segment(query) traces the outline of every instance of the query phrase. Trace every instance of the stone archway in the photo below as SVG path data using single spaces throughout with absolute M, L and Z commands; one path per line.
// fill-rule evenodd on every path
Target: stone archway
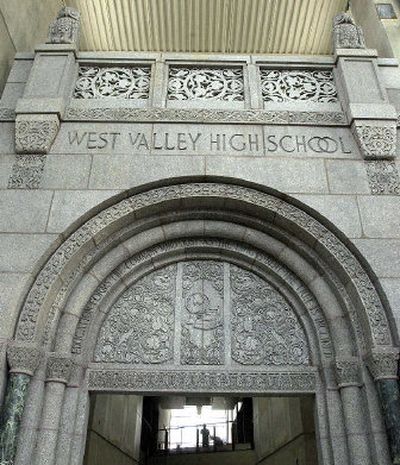
M 254 187 L 220 182 L 178 182 L 172 185 L 151 188 L 132 194 L 95 214 L 67 238 L 38 274 L 22 308 L 14 342 L 9 348 L 8 427 L 2 435 L 10 463 L 22 464 L 51 465 L 81 464 L 85 435 L 89 391 L 168 392 L 196 391 L 201 392 L 313 393 L 317 398 L 320 464 L 389 464 L 387 436 L 395 464 L 399 454 L 397 421 L 393 413 L 399 404 L 397 380 L 397 350 L 394 346 L 387 309 L 370 274 L 350 245 L 333 230 L 297 204 Z M 138 295 L 137 288 L 160 278 L 166 269 L 180 290 L 180 297 L 169 303 L 170 308 L 180 308 L 178 324 L 172 322 L 169 344 L 161 358 L 143 358 L 143 347 L 152 350 L 162 342 L 156 331 L 139 340 L 142 352 L 116 349 L 119 337 L 130 341 L 126 331 L 110 326 L 114 315 L 123 309 L 124 297 Z M 211 343 L 199 347 L 214 347 L 212 332 L 222 324 L 224 331 L 216 331 L 216 341 L 229 345 L 210 355 L 195 346 L 186 360 L 180 356 L 179 344 L 196 340 L 195 320 L 182 310 L 185 268 L 197 263 L 213 265 L 221 274 L 216 285 L 211 279 L 208 285 L 220 296 L 210 331 Z M 257 282 L 253 294 L 264 289 L 259 308 L 275 305 L 274 316 L 285 313 L 292 338 L 283 341 L 293 352 L 293 356 L 280 352 L 274 355 L 268 348 L 268 313 L 261 309 L 257 320 L 249 318 L 238 341 L 232 323 L 237 321 L 234 305 L 224 305 L 235 297 L 235 287 L 231 280 L 232 273 L 240 273 L 244 281 Z M 166 323 L 156 314 L 148 320 L 158 328 Z M 253 346 L 262 347 L 261 357 L 249 357 Z M 30 386 L 16 450 L 19 421 Z M 200 292 L 192 305 L 205 306 Z M 112 345 L 106 340 L 110 331 L 116 333 Z M 279 324 L 269 336 L 278 337 Z M 252 330 L 255 322 L 260 323 L 258 330 Z M 227 313 L 218 316 L 218 308 Z M 177 350 L 171 340 L 178 343 Z

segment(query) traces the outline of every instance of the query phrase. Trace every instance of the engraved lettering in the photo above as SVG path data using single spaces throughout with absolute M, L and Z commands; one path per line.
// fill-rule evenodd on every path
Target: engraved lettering
M 177 136 L 177 146 L 178 150 L 186 150 L 187 148 L 186 138 L 186 134 L 184 133 L 178 133 Z
M 306 140 L 305 136 L 300 136 L 302 137 L 296 136 L 296 143 L 297 151 L 300 152 L 302 148 L 304 152 L 307 152 L 307 147 Z
M 192 137 L 194 136 L 190 133 L 188 134 L 193 146 L 193 151 L 197 150 L 196 149 L 196 145 L 202 134 L 201 133 L 197 133 L 196 136 Z
M 79 146 L 84 140 L 87 136 L 87 132 L 85 132 L 80 135 L 79 135 L 78 131 L 73 131 L 75 132 L 69 132 L 68 135 L 69 139 L 69 143 L 70 145 L 74 145 L 75 144 Z
M 339 141 L 341 149 L 342 152 L 348 154 L 352 153 L 352 150 L 350 149 L 347 150 L 344 142 L 342 137 L 339 137 Z
M 268 143 L 273 145 L 271 146 L 273 147 L 269 146 L 267 147 L 267 151 L 270 152 L 276 152 L 278 149 L 278 145 L 276 142 L 276 136 L 274 135 L 269 135 L 267 138 Z
M 245 150 L 246 146 L 245 142 L 244 141 L 244 135 L 242 134 L 235 134 L 230 138 L 229 143 L 229 144 L 232 148 L 233 149 L 237 151 L 241 151 Z
M 259 139 L 258 134 L 253 134 L 255 135 L 249 134 L 249 142 L 250 150 L 254 150 L 258 151 L 259 149 Z
M 288 148 L 287 144 L 285 147 L 284 141 L 287 139 L 293 140 L 293 137 L 289 135 L 285 135 L 287 136 L 284 136 L 280 139 L 279 144 L 282 150 L 286 152 L 294 152 L 295 150 L 294 146 L 292 146 L 292 149 Z

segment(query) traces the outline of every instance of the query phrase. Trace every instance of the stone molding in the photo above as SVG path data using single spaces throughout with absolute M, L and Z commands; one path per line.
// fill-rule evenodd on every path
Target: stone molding
M 367 361 L 367 365 L 374 379 L 374 380 L 387 379 L 398 379 L 399 361 L 399 350 L 389 350 L 387 351 L 374 351 L 368 356 Z
M 62 121 L 84 121 L 143 122 L 189 122 L 231 124 L 279 124 L 328 126 L 347 126 L 348 122 L 345 113 L 340 111 L 284 111 L 252 110 L 231 110 L 197 109 L 152 108 L 112 107 L 90 107 L 81 108 L 72 104 L 66 111 Z
M 53 44 L 79 44 L 80 24 L 80 13 L 75 8 L 64 6 L 59 12 L 55 21 L 50 24 L 48 38 L 48 43 Z
M 46 370 L 46 382 L 55 382 L 67 384 L 70 379 L 72 371 L 73 363 L 70 354 L 51 353 L 48 358 Z
M 333 42 L 334 50 L 341 49 L 365 49 L 366 47 L 363 32 L 361 28 L 354 21 L 350 14 L 344 13 L 340 13 L 334 17 L 333 24 Z
M 54 283 L 58 281 L 61 275 L 74 255 L 100 233 L 104 234 L 104 230 L 130 214 L 160 203 L 185 198 L 212 198 L 219 197 L 246 202 L 275 214 L 279 221 L 288 221 L 308 235 L 316 239 L 322 248 L 339 262 L 354 286 L 364 307 L 372 340 L 376 346 L 382 345 L 389 346 L 392 342 L 391 334 L 383 305 L 373 283 L 360 263 L 345 245 L 330 231 L 317 220 L 301 209 L 274 196 L 251 188 L 232 184 L 212 183 L 186 183 L 157 188 L 131 196 L 103 210 L 81 226 L 59 247 L 39 273 L 29 293 L 22 309 L 17 331 L 17 337 L 22 340 L 31 340 L 35 337 L 40 309 Z
M 386 159 L 395 157 L 396 152 L 397 136 L 396 125 L 395 121 L 391 122 L 381 122 L 377 120 L 373 120 L 369 121 L 355 121 L 352 126 L 352 131 L 359 146 L 361 152 L 365 159 Z
M 26 374 L 30 376 L 33 376 L 42 358 L 42 351 L 35 346 L 31 344 L 24 344 L 17 342 L 11 342 L 7 349 L 7 359 L 10 369 L 10 373 Z
M 336 359 L 335 367 L 335 371 L 337 383 L 339 388 L 342 388 L 352 386 L 361 386 L 362 384 L 360 372 L 360 363 L 357 357 L 341 359 Z
M 56 114 L 33 114 L 31 115 L 25 114 L 23 115 L 17 115 L 15 127 L 15 137 L 16 153 L 34 154 L 47 154 L 49 151 L 57 135 L 60 126 L 60 122 Z
M 89 390 L 99 391 L 158 392 L 184 392 L 231 393 L 235 392 L 248 394 L 257 393 L 313 393 L 316 389 L 317 376 L 314 369 L 298 371 L 264 371 L 242 372 L 210 370 L 206 371 L 199 369 L 194 371 L 184 370 L 179 371 L 171 370 L 142 371 L 133 369 L 99 369 L 95 367 L 90 369 L 88 385 Z

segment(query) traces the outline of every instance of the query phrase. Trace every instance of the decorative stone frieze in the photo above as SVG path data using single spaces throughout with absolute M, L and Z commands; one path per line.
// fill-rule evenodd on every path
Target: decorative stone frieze
M 369 159 L 385 159 L 395 157 L 397 140 L 396 125 L 395 123 L 374 121 L 357 121 L 353 123 L 352 128 L 353 133 L 356 139 L 364 158 Z
M 233 392 L 248 393 L 288 392 L 295 393 L 314 392 L 316 388 L 316 374 L 314 370 L 293 372 L 284 371 L 258 372 L 250 372 L 246 373 L 223 371 L 205 371 L 201 370 L 189 371 L 159 370 L 155 371 L 125 370 L 92 370 L 89 374 L 89 389 L 99 391 L 113 391 L 172 392 L 200 392 L 215 393 Z
M 397 350 L 391 349 L 387 351 L 373 351 L 369 356 L 367 360 L 367 365 L 371 373 L 375 380 L 388 379 L 398 379 L 399 363 L 399 351 Z
M 80 13 L 72 7 L 64 6 L 59 12 L 55 21 L 51 23 L 49 30 L 48 43 L 55 44 L 78 44 L 79 40 L 80 26 Z
M 365 42 L 362 29 L 356 24 L 350 14 L 345 13 L 341 13 L 336 15 L 333 22 L 333 45 L 335 50 L 340 49 L 365 49 Z
M 26 374 L 32 377 L 40 362 L 42 357 L 42 353 L 37 347 L 33 345 L 20 343 L 16 342 L 12 342 L 7 349 L 7 360 L 10 367 L 10 373 Z
M 148 99 L 150 91 L 151 68 L 147 66 L 117 67 L 95 67 L 83 66 L 79 68 L 79 75 L 75 85 L 74 98 L 81 99 L 96 99 L 107 98 L 130 99 Z
M 39 189 L 42 178 L 46 159 L 46 155 L 30 155 L 24 154 L 22 155 L 17 155 L 16 160 L 13 165 L 11 174 L 8 183 L 8 189 Z
M 45 154 L 48 153 L 57 135 L 60 125 L 58 117 L 56 114 L 27 114 L 23 115 L 18 115 L 16 119 L 15 132 L 15 143 L 17 153 Z
M 350 386 L 359 386 L 362 384 L 361 380 L 360 369 L 360 363 L 358 359 L 354 357 L 354 358 L 341 359 L 337 359 L 335 365 L 336 373 L 336 377 L 337 383 L 339 388 Z
M 338 101 L 337 92 L 332 71 L 312 70 L 288 70 L 260 69 L 261 83 L 261 89 L 264 102 L 302 102 L 325 103 L 334 103 Z
M 70 354 L 64 354 L 52 353 L 49 357 L 47 362 L 46 373 L 46 382 L 57 382 L 67 384 L 70 378 L 72 371 L 73 363 Z
M 145 108 L 112 107 L 84 108 L 73 106 L 68 107 L 63 117 L 63 121 L 104 121 L 123 122 L 127 121 L 148 122 L 192 122 L 207 123 L 270 124 L 314 125 L 319 126 L 346 126 L 348 122 L 345 113 L 340 111 L 281 111 L 251 110 L 227 110 L 205 109 Z
M 398 170 L 394 161 L 380 160 L 366 161 L 366 168 L 370 189 L 372 195 L 400 195 L 400 176 Z
M 239 101 L 244 101 L 244 85 L 243 70 L 241 67 L 233 68 L 169 67 L 169 75 L 167 96 L 168 100 L 213 100 L 230 102 Z

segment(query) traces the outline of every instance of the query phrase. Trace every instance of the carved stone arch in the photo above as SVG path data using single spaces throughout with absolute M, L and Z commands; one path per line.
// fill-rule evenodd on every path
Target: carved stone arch
M 36 387 L 31 394 L 28 407 L 35 414 L 26 427 L 38 428 L 41 418 L 44 425 L 56 418 L 71 418 L 78 430 L 85 432 L 89 390 L 106 391 L 152 392 L 155 386 L 159 392 L 190 392 L 305 393 L 315 395 L 318 415 L 319 443 L 323 465 L 376 464 L 371 457 L 383 456 L 380 465 L 387 464 L 386 437 L 382 437 L 382 418 L 375 387 L 362 359 L 370 355 L 369 365 L 378 384 L 384 377 L 394 381 L 397 351 L 393 346 L 390 312 L 373 275 L 350 243 L 325 221 L 299 203 L 256 186 L 218 180 L 193 182 L 176 180 L 168 185 L 154 185 L 134 192 L 104 206 L 68 236 L 39 272 L 22 306 L 15 337 L 18 344 L 39 346 L 49 353 L 47 362 L 42 362 L 33 381 Z M 123 367 L 115 363 L 95 367 L 89 355 L 107 311 L 135 281 L 166 266 L 199 258 L 227 263 L 249 271 L 279 290 L 298 316 L 313 352 L 313 366 L 272 368 L 264 365 L 243 369 L 164 369 L 157 367 L 146 371 Z M 46 428 L 39 432 L 38 449 L 31 438 L 21 444 L 19 455 L 27 457 L 34 452 L 38 458 L 34 463 L 38 465 L 45 454 L 60 452 L 65 445 L 60 438 L 65 431 L 60 420 L 61 429 L 48 442 Z M 88 351 L 77 350 L 79 337 L 88 341 Z M 43 412 L 37 407 L 43 399 Z

